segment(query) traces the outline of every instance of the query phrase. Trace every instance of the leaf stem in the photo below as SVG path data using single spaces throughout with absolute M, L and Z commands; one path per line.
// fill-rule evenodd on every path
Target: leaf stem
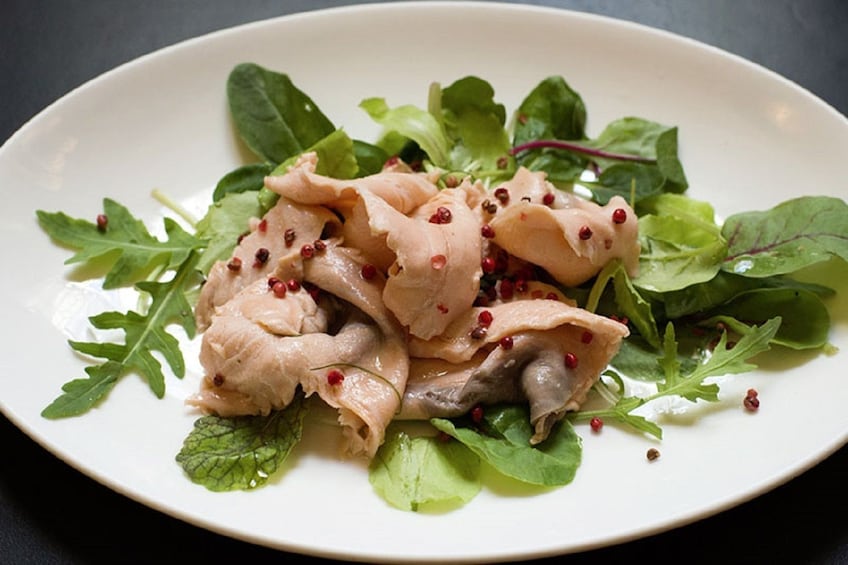
M 195 217 L 182 206 L 167 195 L 158 189 L 153 189 L 151 193 L 152 197 L 169 209 L 178 215 L 191 225 L 192 228 L 196 228 L 197 221 Z
M 512 148 L 510 152 L 513 156 L 519 153 L 533 149 L 546 148 L 560 149 L 597 157 L 614 160 L 625 161 L 630 161 L 644 163 L 657 163 L 656 159 L 644 157 L 636 155 L 615 153 L 593 148 L 570 142 L 559 140 L 536 140 L 521 144 Z

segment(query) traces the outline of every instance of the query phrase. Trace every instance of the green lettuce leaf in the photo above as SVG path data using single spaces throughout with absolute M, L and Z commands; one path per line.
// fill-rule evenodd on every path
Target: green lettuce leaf
M 372 97 L 364 100 L 360 103 L 360 107 L 367 112 L 372 119 L 388 131 L 392 131 L 416 142 L 427 155 L 434 165 L 441 167 L 448 167 L 450 163 L 450 154 L 451 143 L 438 119 L 428 112 L 413 105 L 406 105 L 390 108 L 384 98 Z
M 369 465 L 369 480 L 374 490 L 386 501 L 399 509 L 415 511 L 461 505 L 473 499 L 481 489 L 480 478 L 480 460 L 475 454 L 460 443 L 442 440 L 435 437 L 412 437 L 405 432 L 394 429 L 389 435 Z

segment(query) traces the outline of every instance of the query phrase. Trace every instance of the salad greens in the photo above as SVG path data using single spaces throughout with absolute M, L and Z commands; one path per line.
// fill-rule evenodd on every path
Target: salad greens
M 466 504 L 480 489 L 483 467 L 525 483 L 550 487 L 571 483 L 580 465 L 583 445 L 573 425 L 599 418 L 660 439 L 662 428 L 635 410 L 660 397 L 678 397 L 694 403 L 718 401 L 719 385 L 708 378 L 753 370 L 752 358 L 772 347 L 827 350 L 830 321 L 825 300 L 836 291 L 825 285 L 797 281 L 792 275 L 817 262 L 848 259 L 848 205 L 841 199 L 823 196 L 801 196 L 767 210 L 735 214 L 719 223 L 710 204 L 687 197 L 688 182 L 678 155 L 678 129 L 637 117 L 623 117 L 606 125 L 595 139 L 588 136 L 586 104 L 561 76 L 547 77 L 531 90 L 511 116 L 497 100 L 492 84 L 471 75 L 444 86 L 432 84 L 425 107 L 408 104 L 391 107 L 384 98 L 364 98 L 359 107 L 384 129 L 375 143 L 355 139 L 336 126 L 288 76 L 247 62 L 234 67 L 226 84 L 234 127 L 257 159 L 223 175 L 215 188 L 207 214 L 188 232 L 166 217 L 164 241 L 150 235 L 143 223 L 117 202 L 105 198 L 102 217 L 97 223 L 39 210 L 36 215 L 43 230 L 57 242 L 76 251 L 66 263 L 82 263 L 103 277 L 103 289 L 134 286 L 143 298 L 137 312 L 108 312 L 89 318 L 94 329 L 124 330 L 124 343 L 69 342 L 74 350 L 103 362 L 87 367 L 87 377 L 72 379 L 43 411 L 44 418 L 76 417 L 101 403 L 121 377 L 134 373 L 145 379 L 157 397 L 164 394 L 166 378 L 153 352 L 160 352 L 176 378 L 185 375 L 185 363 L 170 325 L 179 324 L 190 339 L 195 335 L 193 304 L 203 277 L 217 260 L 228 256 L 251 218 L 260 216 L 276 202 L 276 195 L 262 187 L 265 175 L 281 174 L 305 150 L 319 153 L 318 172 L 342 180 L 377 173 L 392 156 L 420 170 L 438 171 L 443 179 L 468 176 L 490 184 L 512 177 L 519 166 L 542 172 L 562 191 L 582 191 L 601 205 L 617 194 L 629 201 L 639 217 L 640 275 L 631 279 L 618 260 L 610 263 L 592 281 L 580 287 L 560 289 L 589 310 L 628 323 L 632 333 L 592 391 L 604 407 L 576 411 L 557 424 L 548 440 L 533 447 L 526 406 L 488 406 L 481 415 L 433 420 L 430 434 L 411 435 L 392 426 L 369 469 L 372 488 L 393 506 L 413 510 Z M 307 406 L 300 397 L 288 407 L 264 417 L 199 419 L 176 458 L 191 479 L 213 490 L 251 489 L 265 483 L 299 441 Z M 656 392 L 645 397 L 629 394 L 626 379 L 654 383 Z

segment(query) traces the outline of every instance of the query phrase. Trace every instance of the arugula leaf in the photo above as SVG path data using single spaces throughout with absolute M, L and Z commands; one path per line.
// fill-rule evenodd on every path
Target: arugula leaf
M 137 283 L 136 289 L 151 295 L 152 301 L 145 315 L 130 311 L 126 313 L 106 312 L 90 318 L 92 325 L 99 330 L 123 329 L 126 337 L 124 344 L 70 341 L 71 348 L 82 353 L 108 360 L 100 365 L 87 367 L 88 378 L 75 379 L 62 386 L 63 393 L 42 411 L 42 416 L 53 419 L 80 415 L 90 409 L 111 390 L 120 378 L 131 371 L 136 371 L 146 379 L 152 391 L 160 398 L 164 396 L 165 386 L 161 365 L 151 352 L 157 351 L 161 353 L 176 377 L 181 378 L 185 375 L 185 363 L 176 338 L 164 329 L 169 323 L 179 323 L 190 338 L 194 336 L 196 329 L 192 309 L 185 297 L 185 290 L 191 283 L 196 273 L 195 265 L 197 256 L 193 254 L 168 282 L 145 281 Z
M 163 242 L 150 235 L 144 223 L 132 216 L 126 208 L 113 200 L 106 198 L 103 202 L 103 210 L 108 222 L 106 229 L 99 229 L 96 224 L 82 219 L 74 219 L 61 212 L 51 213 L 40 210 L 36 212 L 39 224 L 53 239 L 76 250 L 75 254 L 65 261 L 66 264 L 85 262 L 90 263 L 100 259 L 111 260 L 111 266 L 102 285 L 105 290 L 130 285 L 141 279 L 155 268 L 173 269 L 183 263 L 192 251 L 201 247 L 203 242 L 187 233 L 173 219 L 165 218 L 164 223 L 168 239 Z
M 192 481 L 216 492 L 254 489 L 263 485 L 279 468 L 294 447 L 301 440 L 303 421 L 307 409 L 300 392 L 285 409 L 272 412 L 266 416 L 247 416 L 228 418 L 205 416 L 196 421 L 193 429 L 187 437 L 176 459 Z
M 461 505 L 473 499 L 481 489 L 480 474 L 480 460 L 474 453 L 458 442 L 447 442 L 435 437 L 412 437 L 403 431 L 394 430 L 387 438 L 369 465 L 369 480 L 374 490 L 386 501 L 399 509 L 416 511 L 439 507 Z
M 662 431 L 659 426 L 632 411 L 658 398 L 669 396 L 678 396 L 693 402 L 700 400 L 714 402 L 718 400 L 719 386 L 714 383 L 705 384 L 704 380 L 709 377 L 748 372 L 757 367 L 747 360 L 760 353 L 768 350 L 781 324 L 781 318 L 775 317 L 760 326 L 750 327 L 733 347 L 728 347 L 726 332 L 722 334 L 711 355 L 685 375 L 681 374 L 673 323 L 668 322 L 663 342 L 663 355 L 658 362 L 665 378 L 657 384 L 657 393 L 646 397 L 624 396 L 621 392 L 625 390 L 622 380 L 612 371 L 607 371 L 605 375 L 613 377 L 618 386 L 618 393 L 614 393 L 600 380 L 595 388 L 604 398 L 612 398 L 611 408 L 580 411 L 569 416 L 574 421 L 588 421 L 595 417 L 618 422 L 661 439 Z
M 848 262 L 848 203 L 839 198 L 822 196 L 804 196 L 781 203 L 769 210 L 750 212 L 733 215 L 726 220 L 721 232 L 728 242 L 728 252 L 721 267 L 726 271 L 749 277 L 762 277 L 794 272 L 805 267 L 837 256 Z
M 307 148 L 336 129 L 311 98 L 295 86 L 288 75 L 274 72 L 252 63 L 244 63 L 236 66 L 230 73 L 227 83 L 227 93 L 231 114 L 238 132 L 249 148 L 264 161 L 276 164 L 301 153 Z
M 526 483 L 545 486 L 562 486 L 572 481 L 581 462 L 582 448 L 580 439 L 567 421 L 557 422 L 545 441 L 533 447 L 529 442 L 534 432 L 530 424 L 529 409 L 525 406 L 498 406 L 485 409 L 480 431 L 473 427 L 463 427 L 448 419 L 435 418 L 430 420 L 436 428 L 460 441 L 500 473 L 504 475 Z

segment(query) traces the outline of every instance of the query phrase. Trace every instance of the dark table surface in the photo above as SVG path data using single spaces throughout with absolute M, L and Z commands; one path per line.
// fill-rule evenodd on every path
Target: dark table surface
M 0 13 L 0 140 L 6 140 L 33 115 L 73 88 L 122 63 L 181 40 L 238 24 L 302 11 L 356 3 L 342 0 L 172 0 L 1 0 Z M 213 534 L 150 509 L 109 490 L 55 458 L 0 415 L 0 563 L 92 563 L 217 562 L 266 563 L 297 557 Z M 722 513 L 678 529 L 633 542 L 569 556 L 566 561 L 577 564 L 629 562 L 680 563 L 773 563 L 848 564 L 848 447 L 844 447 L 819 465 L 767 494 Z M 747 58 L 792 79 L 848 116 L 848 3 L 844 0 L 595 0 L 553 0 L 527 3 L 591 12 L 637 22 L 685 35 Z

